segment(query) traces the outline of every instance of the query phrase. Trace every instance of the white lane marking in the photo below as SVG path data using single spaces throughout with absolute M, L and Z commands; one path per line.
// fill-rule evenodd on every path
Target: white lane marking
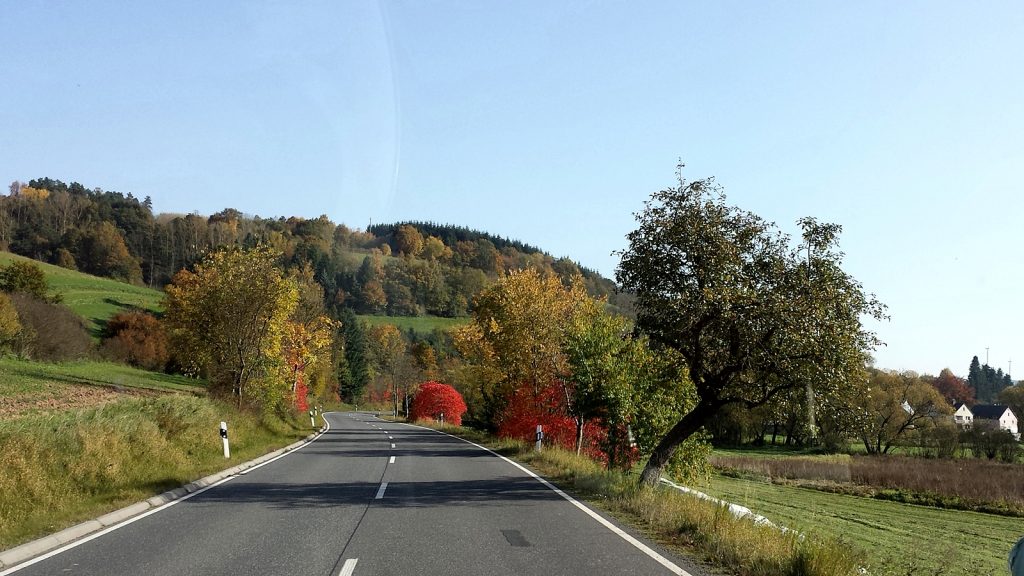
M 31 559 L 0 572 L 0 576 L 6 576 L 67 551 L 161 511 L 221 485 L 249 472 L 268 464 L 302 449 L 323 436 L 322 433 L 315 438 L 303 445 L 265 462 L 223 479 L 196 491 L 185 495 L 180 498 L 167 503 L 97 532 L 89 535 L 44 554 Z M 329 422 L 324 418 L 326 431 L 330 430 Z
M 614 533 L 663 566 L 671 572 L 679 576 L 694 576 L 688 572 L 607 520 L 543 478 L 516 462 L 476 443 L 439 431 L 428 428 L 410 424 L 404 425 L 433 431 L 454 438 L 486 451 L 519 469 L 545 486 L 569 502 Z
M 375 499 L 382 499 L 388 485 L 388 482 L 383 482 L 379 488 L 376 494 Z
M 395 443 L 391 443 L 391 449 L 395 449 L 396 448 L 396 444 Z
M 389 464 L 394 464 L 396 460 L 396 458 L 395 456 L 391 456 L 389 460 Z
M 352 576 L 357 563 L 358 559 L 353 558 L 351 559 L 347 559 L 339 572 L 338 576 Z
M 394 439 L 393 437 L 389 435 L 388 438 L 389 440 L 393 440 Z

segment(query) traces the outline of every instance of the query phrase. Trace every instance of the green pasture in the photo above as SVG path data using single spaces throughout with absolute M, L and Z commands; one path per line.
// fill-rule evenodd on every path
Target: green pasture
M 21 396 L 48 389 L 54 384 L 90 385 L 117 388 L 127 388 L 169 392 L 205 393 L 205 389 L 200 381 L 181 376 L 146 371 L 120 364 L 85 360 L 62 363 L 46 363 L 23 360 L 12 357 L 0 357 L 0 397 Z
M 436 330 L 447 330 L 465 325 L 471 320 L 467 317 L 449 318 L 431 316 L 409 317 L 361 315 L 357 317 L 372 326 L 383 324 L 390 324 L 394 325 L 404 332 L 410 329 L 419 334 L 428 334 Z
M 51 292 L 61 294 L 65 305 L 86 320 L 87 327 L 94 336 L 98 336 L 106 320 L 119 312 L 134 309 L 142 309 L 154 312 L 160 312 L 163 293 L 149 288 L 127 284 L 111 279 L 98 277 L 43 263 L 6 252 L 0 252 L 0 264 L 4 265 L 17 260 L 30 261 L 40 266 L 46 276 Z
M 1009 549 L 1024 535 L 1024 523 L 1021 519 L 974 512 L 941 509 L 825 492 L 797 487 L 776 485 L 760 481 L 714 476 L 706 492 L 727 501 L 745 506 L 777 523 L 801 532 L 836 536 L 867 552 L 870 559 L 869 574 L 945 574 L 950 575 L 1005 574 Z

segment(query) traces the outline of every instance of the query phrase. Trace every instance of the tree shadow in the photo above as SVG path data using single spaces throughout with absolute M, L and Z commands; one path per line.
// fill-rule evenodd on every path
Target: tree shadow
M 273 508 L 322 508 L 357 505 L 369 505 L 390 508 L 422 508 L 458 506 L 511 506 L 561 501 L 560 497 L 533 479 L 526 477 L 500 477 L 486 480 L 390 482 L 382 498 L 375 499 L 381 485 L 377 482 L 321 483 L 302 484 L 262 482 L 241 482 L 224 484 L 216 489 L 205 492 L 187 501 L 193 505 L 254 503 Z

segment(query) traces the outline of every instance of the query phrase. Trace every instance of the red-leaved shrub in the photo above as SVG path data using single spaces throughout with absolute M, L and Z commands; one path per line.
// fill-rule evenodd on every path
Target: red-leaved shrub
M 428 419 L 439 420 L 443 413 L 445 422 L 457 426 L 461 425 L 463 414 L 467 411 L 467 407 L 461 395 L 451 386 L 439 382 L 429 381 L 421 384 L 418 391 L 411 404 L 410 411 L 411 420 Z
M 572 418 L 566 415 L 564 393 L 559 384 L 554 384 L 536 393 L 526 388 L 521 388 L 510 398 L 507 406 L 499 419 L 497 432 L 500 437 L 516 438 L 528 441 L 534 441 L 537 425 L 543 426 L 544 442 L 569 450 L 575 450 L 576 423 Z M 607 456 L 601 447 L 606 443 L 607 432 L 601 422 L 592 419 L 585 424 L 582 452 L 598 460 L 607 461 Z

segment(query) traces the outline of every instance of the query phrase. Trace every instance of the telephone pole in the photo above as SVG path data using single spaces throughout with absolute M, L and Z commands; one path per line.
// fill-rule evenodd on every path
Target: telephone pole
M 986 366 L 989 365 L 989 347 L 986 347 Z

